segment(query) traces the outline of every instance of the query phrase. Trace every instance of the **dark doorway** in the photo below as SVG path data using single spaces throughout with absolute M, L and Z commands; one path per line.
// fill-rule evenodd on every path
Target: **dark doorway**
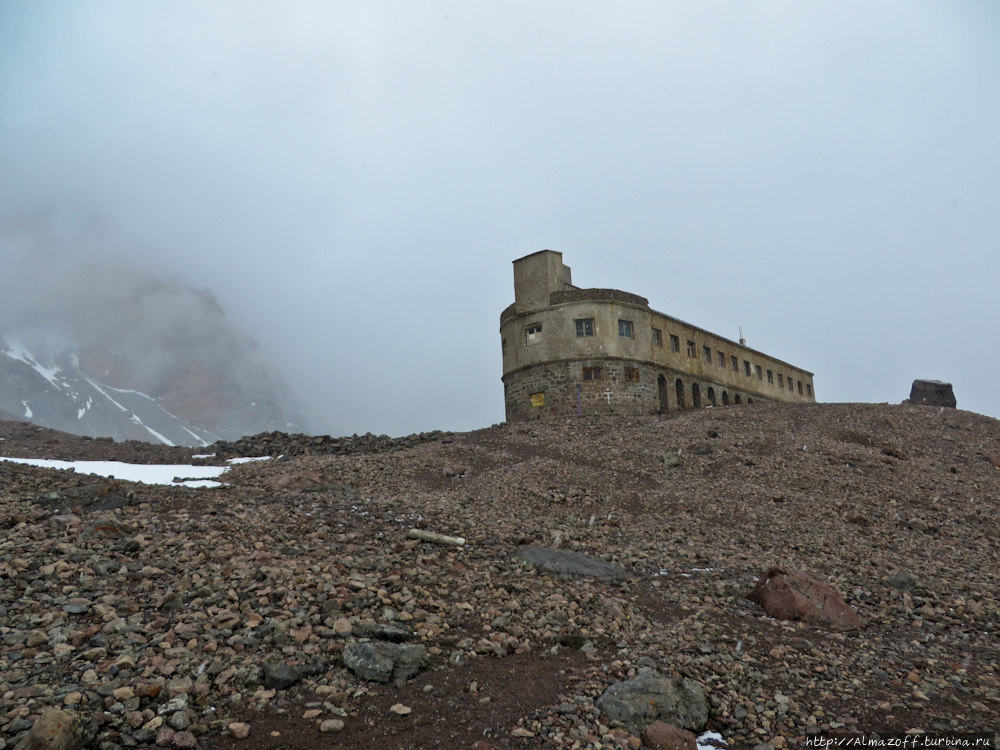
M 734 403 L 738 405 L 741 404 L 741 398 L 740 394 L 736 394 Z
M 675 383 L 676 397 L 678 409 L 682 409 L 686 408 L 684 389 L 684 386 L 682 380 L 678 378 Z
M 709 387 L 707 393 L 708 400 L 711 405 L 714 406 L 716 405 L 716 399 L 715 392 L 713 387 Z
M 723 405 L 729 405 L 730 401 L 729 400 L 729 396 L 727 391 L 723 391 L 722 396 L 722 401 Z
M 701 400 L 700 387 L 698 383 L 693 383 L 691 388 L 692 396 L 693 408 L 700 408 L 702 404 L 701 405 Z
M 659 410 L 662 412 L 667 412 L 669 407 L 668 398 L 668 390 L 666 378 L 663 374 L 660 374 L 657 379 L 659 403 Z

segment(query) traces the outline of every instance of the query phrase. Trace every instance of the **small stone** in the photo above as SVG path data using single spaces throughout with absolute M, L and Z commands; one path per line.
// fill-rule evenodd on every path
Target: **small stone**
M 183 731 L 175 734 L 173 740 L 173 746 L 184 750 L 188 750 L 197 747 L 197 740 L 194 735 L 194 734 L 188 731 Z
M 654 750 L 695 750 L 697 743 L 697 737 L 691 732 L 661 721 L 655 721 L 645 731 L 642 738 L 643 743 Z
M 347 618 L 338 618 L 334 624 L 333 629 L 336 634 L 341 637 L 345 637 L 350 636 L 353 630 L 353 626 Z
M 185 711 L 177 711 L 170 716 L 169 723 L 172 728 L 178 731 L 182 731 L 187 730 L 190 725 L 190 719 Z
M 522 727 L 516 727 L 509 732 L 513 737 L 526 738 L 530 738 L 535 736 L 534 733 L 527 730 Z
M 64 698 L 63 703 L 68 706 L 72 705 L 76 705 L 82 702 L 84 696 L 79 692 L 74 691 L 67 694 Z
M 174 730 L 168 727 L 162 727 L 157 731 L 154 742 L 158 746 L 163 747 L 167 747 L 173 744 L 175 734 Z
M 119 701 L 123 702 L 136 696 L 132 687 L 127 686 L 116 689 L 112 692 L 113 697 Z
M 408 715 L 412 712 L 412 708 L 401 703 L 397 703 L 392 706 L 389 710 L 393 713 L 402 716 Z
M 227 728 L 231 736 L 240 740 L 245 739 L 249 736 L 250 728 L 249 724 L 241 722 L 231 722 Z
M 302 718 L 306 720 L 310 720 L 318 717 L 323 713 L 322 709 L 309 709 L 304 712 Z
M 325 733 L 331 733 L 338 732 L 344 729 L 345 723 L 339 719 L 329 719 L 324 721 L 320 725 L 320 732 Z

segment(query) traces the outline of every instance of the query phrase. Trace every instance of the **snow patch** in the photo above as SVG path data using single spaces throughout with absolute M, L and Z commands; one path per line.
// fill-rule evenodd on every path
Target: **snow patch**
M 197 459 L 203 459 L 212 458 L 216 456 L 215 452 L 210 454 L 196 454 L 192 455 L 192 458 Z
M 697 746 L 697 750 L 718 750 L 719 747 L 728 747 L 728 745 L 720 733 L 709 731 L 704 733 L 696 738 Z
M 82 419 L 84 415 L 91 406 L 92 404 L 92 398 L 88 397 L 86 404 L 78 410 L 78 419 Z
M 262 457 L 240 457 L 228 459 L 228 463 L 232 465 L 236 465 L 251 462 L 270 460 L 272 458 L 269 456 Z
M 201 447 L 206 447 L 210 444 L 201 437 L 183 425 L 181 425 L 182 429 L 183 429 L 191 435 L 200 443 Z
M 229 470 L 227 467 L 181 465 L 158 465 L 132 464 L 115 461 L 66 461 L 50 459 L 0 457 L 0 461 L 6 461 L 41 467 L 66 470 L 72 469 L 79 473 L 109 477 L 148 484 L 196 487 L 219 487 L 222 483 L 214 480 Z M 172 481 L 177 477 L 184 477 L 186 481 L 178 482 Z
M 24 413 L 25 418 L 30 419 L 32 416 L 32 412 L 26 401 L 21 401 L 24 406 L 25 410 L 25 415 Z
M 55 387 L 60 390 L 63 387 L 55 381 L 55 376 L 62 371 L 56 367 L 46 367 L 42 365 L 35 359 L 31 353 L 22 343 L 15 339 L 6 339 L 8 349 L 5 353 L 11 358 L 22 362 L 28 365 L 34 369 Z

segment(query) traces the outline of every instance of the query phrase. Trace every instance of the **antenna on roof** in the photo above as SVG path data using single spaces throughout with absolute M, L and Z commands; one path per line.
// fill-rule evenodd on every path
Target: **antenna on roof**
M 739 334 L 740 336 L 739 341 L 740 345 L 745 346 L 746 344 L 746 340 L 743 335 L 742 328 L 743 327 L 739 327 Z

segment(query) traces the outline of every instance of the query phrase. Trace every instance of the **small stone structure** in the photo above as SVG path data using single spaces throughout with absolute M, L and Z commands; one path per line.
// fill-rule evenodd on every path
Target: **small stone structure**
M 545 249 L 514 261 L 515 302 L 501 313 L 500 326 L 507 420 L 529 419 L 545 415 L 638 414 L 745 403 L 758 399 L 804 403 L 815 402 L 813 374 L 747 347 L 742 339 L 737 343 L 651 309 L 646 298 L 627 292 L 604 288 L 581 289 L 572 285 L 570 268 L 562 264 L 562 254 Z
M 913 381 L 909 398 L 905 403 L 953 408 L 957 407 L 957 401 L 953 391 L 952 384 L 940 381 L 918 379 Z

